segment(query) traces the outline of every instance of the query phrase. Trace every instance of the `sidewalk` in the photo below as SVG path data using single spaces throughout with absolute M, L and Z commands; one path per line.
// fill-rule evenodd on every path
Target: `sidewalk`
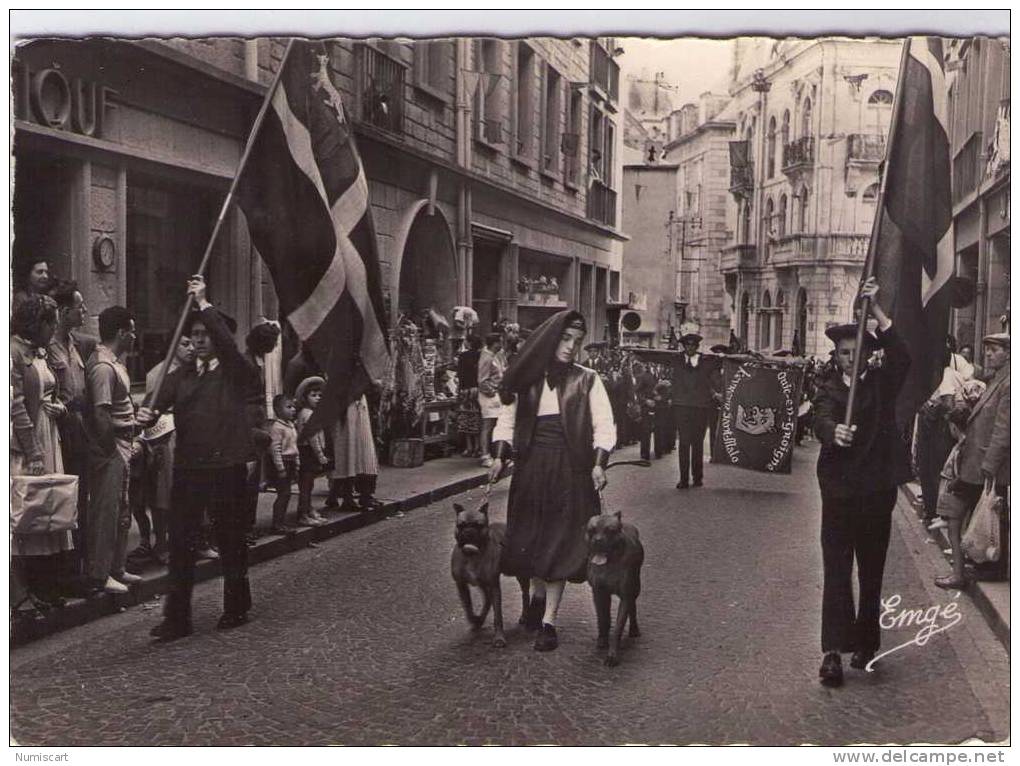
M 970 597 L 989 625 L 1008 653 L 1010 648 L 1010 582 L 975 581 L 964 593 Z M 938 546 L 946 561 L 945 575 L 951 573 L 949 552 L 950 545 L 945 528 L 933 532 L 926 529 L 922 521 L 923 511 L 920 499 L 921 492 L 919 484 L 912 482 L 900 487 L 906 503 L 897 504 L 911 509 L 903 512 L 907 514 L 913 512 L 910 522 L 917 525 L 918 529 L 927 536 L 933 544 Z
M 342 513 L 321 511 L 330 523 L 320 527 L 301 527 L 296 533 L 285 536 L 268 535 L 260 538 L 249 551 L 249 564 L 253 566 L 309 545 L 410 511 L 483 484 L 487 473 L 476 458 L 451 457 L 431 460 L 416 468 L 408 469 L 380 466 L 377 495 L 383 506 L 379 511 Z M 65 606 L 41 614 L 31 610 L 19 610 L 11 619 L 11 646 L 19 646 L 63 630 L 78 626 L 151 600 L 167 591 L 169 580 L 166 568 L 154 563 L 139 573 L 143 578 L 128 594 L 116 595 L 101 593 L 87 599 L 69 599 Z M 270 527 L 275 493 L 261 493 L 259 499 L 256 527 L 262 529 Z M 202 560 L 196 566 L 196 583 L 220 576 L 220 566 L 217 560 Z M 313 506 L 321 508 L 328 491 L 325 479 L 319 479 L 313 492 Z M 133 523 L 127 550 L 132 550 L 140 543 L 137 528 Z M 295 518 L 296 491 L 291 500 L 288 520 Z

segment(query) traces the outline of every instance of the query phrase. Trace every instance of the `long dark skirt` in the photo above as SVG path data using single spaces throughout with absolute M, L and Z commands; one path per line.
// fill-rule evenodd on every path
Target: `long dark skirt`
M 526 459 L 515 467 L 508 500 L 507 531 L 503 556 L 504 573 L 516 576 L 535 577 L 548 581 L 563 580 L 579 583 L 586 579 L 587 549 L 585 530 L 588 519 L 601 511 L 589 469 L 575 470 L 571 465 L 559 416 L 545 416 L 537 419 L 533 442 Z

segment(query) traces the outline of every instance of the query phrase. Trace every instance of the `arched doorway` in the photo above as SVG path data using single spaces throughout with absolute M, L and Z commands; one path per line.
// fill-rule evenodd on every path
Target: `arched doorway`
M 400 275 L 392 286 L 391 311 L 393 321 L 405 313 L 417 318 L 422 311 L 431 308 L 448 318 L 458 300 L 458 273 L 455 243 L 448 222 L 438 206 L 432 216 L 427 213 L 426 200 L 419 200 L 407 210 L 395 241 L 395 251 L 400 254 L 393 268 Z
M 745 291 L 741 298 L 739 321 L 739 333 L 740 341 L 744 349 L 747 349 L 749 344 L 749 328 L 750 300 L 749 293 Z
M 806 355 L 808 346 L 807 341 L 807 296 L 805 288 L 801 287 L 798 291 L 796 303 L 796 326 L 800 348 L 801 352 Z

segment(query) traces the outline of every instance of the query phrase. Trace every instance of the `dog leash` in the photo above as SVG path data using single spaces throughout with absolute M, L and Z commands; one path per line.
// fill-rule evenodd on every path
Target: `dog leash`
M 627 460 L 615 461 L 607 464 L 604 470 L 608 472 L 612 467 L 629 465 L 647 468 L 651 466 L 651 461 L 643 459 L 636 460 Z M 502 475 L 494 481 L 489 480 L 485 484 L 483 492 L 484 502 L 489 502 L 493 487 L 497 482 L 502 480 L 503 476 Z M 598 490 L 600 505 L 604 507 L 603 497 L 604 487 Z

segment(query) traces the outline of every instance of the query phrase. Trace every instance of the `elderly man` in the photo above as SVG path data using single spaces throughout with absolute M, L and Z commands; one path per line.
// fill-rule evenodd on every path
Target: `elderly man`
M 686 489 L 692 480 L 695 487 L 702 487 L 704 466 L 704 442 L 715 400 L 715 393 L 719 387 L 719 367 L 715 358 L 706 357 L 698 351 L 703 337 L 696 333 L 687 333 L 680 339 L 685 353 L 673 364 L 672 385 L 672 401 L 679 442 L 678 464 L 680 474 L 677 489 Z
M 999 496 L 1005 499 L 1010 481 L 1010 335 L 1003 333 L 995 333 L 984 337 L 984 370 L 992 376 L 987 387 L 968 415 L 959 451 L 957 464 L 958 478 L 950 484 L 947 491 L 952 496 L 939 503 L 940 514 L 951 512 L 948 531 L 953 554 L 953 575 L 936 577 L 935 584 L 942 588 L 959 589 L 966 585 L 961 539 L 961 532 L 964 516 L 977 502 L 984 487 L 994 486 Z M 1008 573 L 1008 526 L 1002 536 L 1002 549 L 999 562 L 1000 573 Z

